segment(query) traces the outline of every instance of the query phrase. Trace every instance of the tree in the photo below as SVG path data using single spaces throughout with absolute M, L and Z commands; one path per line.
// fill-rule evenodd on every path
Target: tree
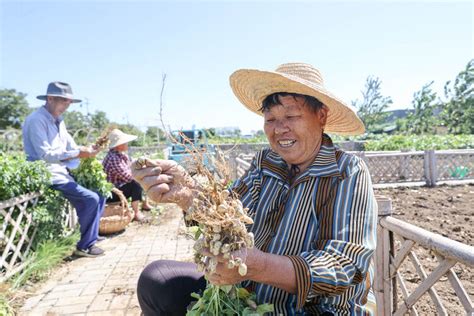
M 391 98 L 382 96 L 381 91 L 381 82 L 379 78 L 375 77 L 369 76 L 366 81 L 365 87 L 365 91 L 361 91 L 363 96 L 363 100 L 361 101 L 358 100 L 352 101 L 352 105 L 358 109 L 358 114 L 361 119 L 364 123 L 368 132 L 373 132 L 376 128 L 377 125 L 383 124 L 387 114 L 383 112 L 389 107 L 392 102 Z
M 131 124 L 117 124 L 117 128 L 124 132 L 124 133 L 138 136 L 139 137 L 135 140 L 129 143 L 129 146 L 144 146 L 144 133 L 140 131 L 137 127 Z
M 79 130 L 84 130 L 84 132 L 88 132 L 85 130 L 89 129 L 89 121 L 87 117 L 80 112 L 75 110 L 71 110 L 63 113 L 63 118 L 68 130 L 72 133 L 73 133 Z
M 421 90 L 414 93 L 414 98 L 412 102 L 413 108 L 413 112 L 408 115 L 405 120 L 405 124 L 401 126 L 402 130 L 416 134 L 435 133 L 437 124 L 438 126 L 438 120 L 433 111 L 441 105 L 436 101 L 437 97 L 436 92 L 433 92 L 431 87 L 434 81 L 424 85 Z
M 17 91 L 13 89 L 0 89 L 0 129 L 14 128 L 19 129 L 24 121 L 27 115 L 33 110 L 29 108 L 27 101 L 25 100 L 26 94 Z
M 107 117 L 106 112 L 102 111 L 95 111 L 95 113 L 90 116 L 90 125 L 94 128 L 101 132 L 105 130 L 109 125 L 110 121 Z
M 450 133 L 459 134 L 474 134 L 474 58 L 468 62 L 468 63 L 465 69 L 458 74 L 454 82 L 449 81 L 445 84 L 444 91 L 446 99 L 441 116 L 443 125 L 445 125 Z
M 166 136 L 164 132 L 159 128 L 155 126 L 149 126 L 146 131 L 145 135 L 148 143 L 152 143 L 156 144 L 157 143 L 166 141 Z

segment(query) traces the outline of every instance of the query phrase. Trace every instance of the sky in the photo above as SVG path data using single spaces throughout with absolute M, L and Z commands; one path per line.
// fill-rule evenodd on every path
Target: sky
M 0 89 L 14 89 L 27 95 L 26 99 L 31 107 L 43 105 L 35 96 L 45 94 L 48 82 L 57 80 L 70 83 L 75 96 L 85 102 L 70 107 L 83 113 L 104 111 L 111 120 L 120 123 L 130 123 L 144 129 L 148 126 L 160 126 L 160 93 L 162 86 L 162 75 L 167 74 L 163 96 L 163 121 L 170 129 L 240 127 L 243 134 L 262 129 L 263 119 L 242 106 L 233 94 L 228 79 L 235 70 L 244 68 L 273 71 L 280 64 L 288 62 L 303 62 L 311 64 L 321 71 L 327 89 L 347 103 L 360 98 L 368 75 L 381 78 L 382 95 L 393 98 L 392 109 L 410 108 L 414 93 L 433 80 L 433 89 L 441 95 L 446 81 L 453 80 L 474 56 L 474 1 L 275 1 L 265 0 L 243 1 L 165 1 L 153 0 L 118 1 L 104 0 L 89 1 L 73 0 L 65 1 L 0 0 Z

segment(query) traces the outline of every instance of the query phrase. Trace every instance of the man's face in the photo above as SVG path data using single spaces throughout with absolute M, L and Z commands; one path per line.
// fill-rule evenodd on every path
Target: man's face
M 327 115 L 327 108 L 324 107 L 316 112 L 312 111 L 309 106 L 305 104 L 305 99 L 300 97 L 286 96 L 280 98 L 281 105 L 274 105 L 268 110 L 264 112 L 264 131 L 269 141 L 271 148 L 283 158 L 288 164 L 297 165 L 301 171 L 305 170 L 314 160 L 318 152 L 322 137 L 323 128 L 325 124 Z
M 68 108 L 72 102 L 70 99 L 68 99 L 60 97 L 52 97 L 48 96 L 47 101 L 48 99 L 48 110 L 54 117 L 58 117 L 64 113 Z

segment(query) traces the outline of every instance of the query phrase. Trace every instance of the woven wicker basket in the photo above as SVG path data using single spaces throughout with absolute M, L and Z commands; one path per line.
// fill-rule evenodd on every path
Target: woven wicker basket
M 106 235 L 116 233 L 121 231 L 125 229 L 130 222 L 133 217 L 133 215 L 129 207 L 127 200 L 121 191 L 113 187 L 112 191 L 120 197 L 120 202 L 108 203 L 105 207 L 103 214 L 100 220 L 99 231 L 100 235 Z

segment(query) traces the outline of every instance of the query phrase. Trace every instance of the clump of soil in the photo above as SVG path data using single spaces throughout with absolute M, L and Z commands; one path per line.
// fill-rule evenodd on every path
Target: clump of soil
M 392 199 L 393 216 L 397 218 L 427 230 L 468 245 L 473 246 L 474 232 L 473 228 L 474 220 L 474 185 L 462 185 L 460 186 L 440 186 L 432 188 L 424 187 L 414 187 L 379 189 L 374 190 L 377 195 L 385 195 Z M 459 315 L 466 313 L 459 300 L 455 295 L 454 290 L 445 275 L 434 286 L 444 305 L 449 315 Z M 453 269 L 471 298 L 474 296 L 474 268 L 457 262 Z M 400 270 L 402 274 L 410 294 L 422 280 L 411 261 L 407 258 L 402 265 Z M 434 253 L 417 245 L 415 253 L 428 275 L 439 263 Z M 429 295 L 425 293 L 415 307 L 420 314 L 436 314 L 436 308 Z M 398 289 L 398 305 L 400 305 L 402 296 L 400 289 Z M 399 248 L 401 243 L 399 238 L 395 238 L 395 245 Z

